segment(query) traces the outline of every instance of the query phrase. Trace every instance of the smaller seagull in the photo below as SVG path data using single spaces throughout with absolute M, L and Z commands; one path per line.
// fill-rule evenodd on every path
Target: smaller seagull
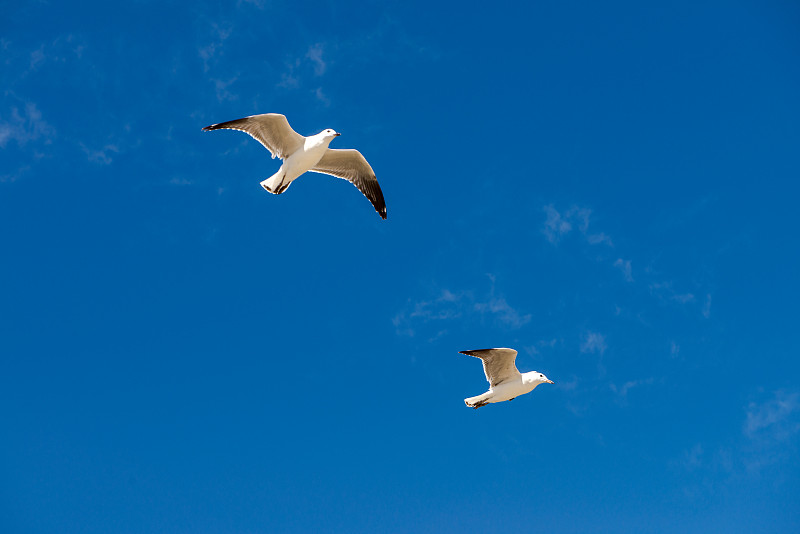
M 494 403 L 512 400 L 518 396 L 531 392 L 540 384 L 545 383 L 554 384 L 544 374 L 537 372 L 527 372 L 523 374 L 519 372 L 515 365 L 515 359 L 518 351 L 508 348 L 492 348 L 488 349 L 460 351 L 460 353 L 482 359 L 486 379 L 490 384 L 489 390 L 484 394 L 465 399 L 465 404 L 469 407 L 476 409 L 490 403 Z
M 204 127 L 203 131 L 222 129 L 231 129 L 245 132 L 258 141 L 269 150 L 273 159 L 277 157 L 284 161 L 277 173 L 261 182 L 261 186 L 270 193 L 283 194 L 293 181 L 308 171 L 326 174 L 347 180 L 357 187 L 372 204 L 382 219 L 386 219 L 387 213 L 384 198 L 372 168 L 360 152 L 353 149 L 328 149 L 329 143 L 340 134 L 331 129 L 327 129 L 315 135 L 305 137 L 292 130 L 285 116 L 281 114 L 270 113 L 256 115 Z

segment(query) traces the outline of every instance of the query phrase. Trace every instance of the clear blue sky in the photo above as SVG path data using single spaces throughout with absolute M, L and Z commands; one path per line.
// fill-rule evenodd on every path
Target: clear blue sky
M 800 7 L 794 2 L 555 2 L 466 4 L 406 1 L 246 2 L 2 2 L 0 22 L 0 229 L 0 530 L 5 533 L 451 533 L 474 532 L 623 533 L 800 532 L 800 388 L 798 198 L 800 171 Z M 386 198 L 389 219 L 382 222 L 366 199 L 345 181 L 310 173 L 279 197 L 258 187 L 279 166 L 257 142 L 238 132 L 200 132 L 208 124 L 266 112 L 284 113 L 298 133 L 343 132 L 331 146 L 359 149 L 374 167 Z M 487 389 L 479 361 L 457 351 L 496 346 L 517 347 L 520 371 L 541 370 L 557 383 L 510 402 L 470 411 L 462 401 Z

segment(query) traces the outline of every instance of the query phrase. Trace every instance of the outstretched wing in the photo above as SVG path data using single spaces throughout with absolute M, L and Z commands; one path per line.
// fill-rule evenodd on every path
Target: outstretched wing
M 387 212 L 384 197 L 372 168 L 360 152 L 353 149 L 333 149 L 329 148 L 317 164 L 310 171 L 326 174 L 347 180 L 354 184 L 367 198 L 372 204 L 383 220 L 387 218 Z
M 521 376 L 515 365 L 515 359 L 517 355 L 517 351 L 509 348 L 494 348 L 488 349 L 460 351 L 460 353 L 479 358 L 482 360 L 485 374 L 491 388 L 492 387 Z
M 291 128 L 285 115 L 271 113 L 251 116 L 204 127 L 202 131 L 208 131 L 220 129 L 230 129 L 237 130 L 247 133 L 269 150 L 273 158 L 277 157 L 284 159 L 303 146 L 305 138 Z

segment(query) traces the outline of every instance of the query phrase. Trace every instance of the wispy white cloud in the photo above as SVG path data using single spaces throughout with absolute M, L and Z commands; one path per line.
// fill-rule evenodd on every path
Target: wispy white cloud
M 0 40 L 0 49 L 3 53 L 4 64 L 10 67 L 4 80 L 5 95 L 9 95 L 9 89 L 21 81 L 36 73 L 45 71 L 45 65 L 63 64 L 81 58 L 86 47 L 84 42 L 72 34 L 65 34 L 57 37 L 51 41 L 39 43 L 35 49 L 31 49 L 17 45 L 6 39 Z
M 711 305 L 711 303 L 712 299 L 711 294 L 707 294 L 703 305 L 702 312 L 703 316 L 707 319 L 710 317 Z
M 589 331 L 586 333 L 580 347 L 580 351 L 583 353 L 598 353 L 602 355 L 607 348 L 605 336 L 599 333 Z
M 133 131 L 131 125 L 126 123 L 121 123 L 115 130 L 103 135 L 99 136 L 95 134 L 91 139 L 76 141 L 76 145 L 84 154 L 89 162 L 100 165 L 111 165 L 118 155 L 137 150 L 141 145 L 142 141 L 141 139 L 131 135 Z
M 413 302 L 409 300 L 407 308 L 396 314 L 392 321 L 398 335 L 415 336 L 420 325 L 435 321 L 444 321 L 459 318 L 464 312 L 464 308 L 461 304 L 462 300 L 471 298 L 460 292 L 455 294 L 444 288 L 438 296 L 432 299 Z
M 11 172 L 0 175 L 0 183 L 9 183 L 14 182 L 27 173 L 31 170 L 31 165 L 24 165 Z
M 285 70 L 280 76 L 280 80 L 276 86 L 286 89 L 294 89 L 309 85 L 309 80 L 322 77 L 326 72 L 328 68 L 328 64 L 323 57 L 326 49 L 326 45 L 322 43 L 317 43 L 310 46 L 304 55 L 299 57 L 293 57 L 285 62 Z M 312 92 L 317 99 L 325 106 L 329 106 L 331 102 L 330 97 L 326 94 L 321 86 L 317 86 Z M 319 83 L 316 79 L 313 83 Z
M 626 402 L 628 392 L 633 388 L 642 386 L 652 384 L 654 380 L 653 377 L 641 380 L 634 380 L 625 382 L 622 387 L 610 382 L 609 387 L 618 397 L 621 402 Z
M 462 304 L 465 300 L 469 301 L 473 298 L 470 292 L 461 291 L 454 293 L 444 288 L 438 297 L 431 301 L 421 301 L 414 304 L 414 309 L 410 314 L 410 318 L 418 318 L 426 320 L 444 320 L 462 317 L 464 310 Z
M 571 231 L 572 227 L 571 223 L 563 218 L 559 212 L 552 205 L 548 205 L 543 208 L 546 214 L 546 219 L 543 232 L 547 239 L 552 243 L 557 243 L 561 237 L 567 234 Z
M 287 88 L 295 88 L 299 86 L 300 82 L 298 77 L 294 73 L 294 68 L 289 65 L 287 71 L 281 74 L 281 78 L 277 85 L 278 87 Z
M 673 464 L 681 467 L 687 471 L 701 474 L 705 472 L 717 472 L 730 474 L 733 471 L 735 462 L 734 455 L 730 449 L 726 448 L 709 449 L 710 447 L 701 443 L 696 443 L 689 448 L 683 451 Z M 684 492 L 690 496 L 697 496 L 697 494 L 710 489 L 707 484 L 707 479 L 703 479 L 705 487 L 700 488 L 696 487 L 685 487 Z
M 778 390 L 771 393 L 767 398 L 749 403 L 744 411 L 744 419 L 739 437 L 723 446 L 715 447 L 706 447 L 699 443 L 684 453 L 680 462 L 687 471 L 706 471 L 723 473 L 730 477 L 741 476 L 756 476 L 763 470 L 771 466 L 778 466 L 789 461 L 796 456 L 798 447 L 796 437 L 800 432 L 800 392 Z
M 592 210 L 587 208 L 582 208 L 577 206 L 573 206 L 565 212 L 565 218 L 577 221 L 579 230 L 583 233 L 588 232 L 590 218 Z
M 611 239 L 607 234 L 602 232 L 594 234 L 586 234 L 586 238 L 589 243 L 593 245 L 602 244 L 604 243 L 609 246 L 613 246 L 613 243 Z
M 751 473 L 756 473 L 771 465 L 778 464 L 796 456 L 798 447 L 797 436 L 800 431 L 800 393 L 778 390 L 773 393 L 771 398 L 758 402 L 750 402 L 745 411 L 745 419 L 742 430 L 743 435 L 746 440 L 741 453 L 746 470 Z
M 229 101 L 234 101 L 238 99 L 238 95 L 231 92 L 228 88 L 234 83 L 235 83 L 238 77 L 235 76 L 228 80 L 215 79 L 211 80 L 214 82 L 217 100 L 220 102 Z
M 208 72 L 212 66 L 220 57 L 223 53 L 224 43 L 232 35 L 232 28 L 227 26 L 224 27 L 212 22 L 212 30 L 211 32 L 213 39 L 203 46 L 198 49 L 198 55 L 203 62 L 204 72 Z
M 625 281 L 632 284 L 638 281 L 643 285 L 632 286 L 637 295 L 646 289 L 652 297 L 664 304 L 681 304 L 695 310 L 706 319 L 710 318 L 712 297 L 703 287 L 693 282 L 689 287 L 680 287 L 681 283 L 679 279 L 671 280 L 655 273 L 653 266 L 643 262 L 644 267 L 637 270 L 637 277 L 632 276 L 634 260 L 610 256 L 607 248 L 598 249 L 583 247 L 582 252 L 596 262 L 612 265 L 621 272 Z M 572 205 L 569 209 L 559 211 L 552 203 L 542 207 L 545 219 L 540 231 L 553 246 L 571 240 L 573 244 L 582 240 L 592 246 L 603 245 L 614 248 L 614 242 L 607 233 L 596 230 L 592 219 L 593 211 L 589 208 Z M 623 308 L 615 302 L 616 315 L 620 316 Z M 633 315 L 642 320 L 644 316 L 639 313 Z
M 323 91 L 321 87 L 318 87 L 314 92 L 316 98 L 325 106 L 330 106 L 331 102 L 331 101 Z
M 546 217 L 542 231 L 548 241 L 554 244 L 558 243 L 562 238 L 568 234 L 576 227 L 590 245 L 594 245 L 605 244 L 609 246 L 613 246 L 612 238 L 603 232 L 589 232 L 591 209 L 573 206 L 564 212 L 560 212 L 551 204 L 543 207 Z
M 517 310 L 510 306 L 504 298 L 500 297 L 490 297 L 488 301 L 484 302 L 475 302 L 474 307 L 475 311 L 484 314 L 493 315 L 503 324 L 513 329 L 517 329 L 531 321 L 531 314 L 522 314 Z
M 534 344 L 523 345 L 521 348 L 529 355 L 533 356 L 541 354 L 541 350 L 546 348 L 551 349 L 555 346 L 558 341 L 556 338 L 552 338 L 548 339 L 539 340 Z
M 50 41 L 38 44 L 32 49 L 6 39 L 0 41 L 2 51 L 0 64 L 4 64 L 3 89 L 0 93 L 0 148 L 14 154 L 4 162 L 0 177 L 0 182 L 13 182 L 27 175 L 33 174 L 39 162 L 52 156 L 55 150 L 54 142 L 57 138 L 57 128 L 53 125 L 51 117 L 45 118 L 46 113 L 41 110 L 38 103 L 25 96 L 31 86 L 44 86 L 50 82 L 42 79 L 42 72 L 48 72 L 43 66 L 49 63 L 63 63 L 74 57 L 71 51 L 71 35 Z
M 771 398 L 761 402 L 751 402 L 746 409 L 746 416 L 743 431 L 746 436 L 751 439 L 782 440 L 800 431 L 800 423 L 795 416 L 800 412 L 800 393 L 787 393 L 783 391 L 776 391 Z
M 320 42 L 310 46 L 304 57 L 312 62 L 315 76 L 321 76 L 325 73 L 327 66 L 326 62 L 323 59 L 323 46 Z
M 416 301 L 409 300 L 406 308 L 397 313 L 392 321 L 398 335 L 414 336 L 421 327 L 430 323 L 445 323 L 457 320 L 467 324 L 488 319 L 507 329 L 518 329 L 531 321 L 532 316 L 521 312 L 508 303 L 504 296 L 495 294 L 494 279 L 490 276 L 492 283 L 490 290 L 482 295 L 477 295 L 472 291 L 442 289 L 434 298 Z
M 115 155 L 120 152 L 120 148 L 114 144 L 107 144 L 99 149 L 90 148 L 81 142 L 79 145 L 86 155 L 88 160 L 88 161 L 104 165 L 108 165 L 112 163 L 114 154 Z
M 681 293 L 676 291 L 673 287 L 672 282 L 654 282 L 649 285 L 649 288 L 652 294 L 662 300 L 667 301 L 675 301 L 684 304 L 695 301 L 695 296 L 691 293 Z
M 10 141 L 15 141 L 19 146 L 23 146 L 29 142 L 40 140 L 49 145 L 55 135 L 55 130 L 48 122 L 43 119 L 41 112 L 34 102 L 26 102 L 22 111 L 16 106 L 12 107 L 6 117 L 0 116 L 0 148 L 5 148 Z
M 43 43 L 39 48 L 35 50 L 30 53 L 30 57 L 29 70 L 36 70 L 45 60 L 45 46 Z
M 633 282 L 631 260 L 623 260 L 620 258 L 614 262 L 614 266 L 619 268 L 621 270 L 626 281 Z
M 528 323 L 531 319 L 531 314 L 522 314 L 516 309 L 510 306 L 502 295 L 496 295 L 496 277 L 491 274 L 486 274 L 491 282 L 489 294 L 484 297 L 483 301 L 475 302 L 474 309 L 481 314 L 495 317 L 499 323 L 508 328 L 516 329 Z

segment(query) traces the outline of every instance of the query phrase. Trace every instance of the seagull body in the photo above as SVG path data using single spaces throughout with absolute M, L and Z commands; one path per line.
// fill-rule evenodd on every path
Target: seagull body
M 352 149 L 341 150 L 327 148 L 331 141 L 340 134 L 331 129 L 327 129 L 315 135 L 304 137 L 293 130 L 284 115 L 271 113 L 251 116 L 205 127 L 204 131 L 223 129 L 231 129 L 245 132 L 258 141 L 270 151 L 273 159 L 277 157 L 283 160 L 281 167 L 273 176 L 261 182 L 261 186 L 270 193 L 281 194 L 290 186 L 292 182 L 308 171 L 326 174 L 345 179 L 354 184 L 368 199 L 382 218 L 386 220 L 386 208 L 383 195 L 372 168 L 360 152 Z
M 484 394 L 465 399 L 465 404 L 469 407 L 476 409 L 490 403 L 494 403 L 512 400 L 518 396 L 531 392 L 541 383 L 555 383 L 540 372 L 532 372 L 520 373 L 515 366 L 516 350 L 507 348 L 493 348 L 477 350 L 460 351 L 460 353 L 476 357 L 482 360 L 486 378 L 490 385 L 490 389 Z

